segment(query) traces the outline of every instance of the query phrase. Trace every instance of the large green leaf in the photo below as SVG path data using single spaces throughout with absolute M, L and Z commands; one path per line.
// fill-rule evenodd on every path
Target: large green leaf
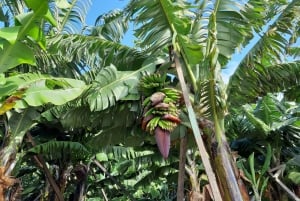
M 10 45 L 5 42 L 1 41 L 0 62 L 0 72 L 4 72 L 21 64 L 26 64 L 35 65 L 35 59 L 32 50 L 20 40 L 28 40 L 27 36 L 28 37 L 38 43 L 39 43 L 40 47 L 45 48 L 45 38 L 43 34 L 43 30 L 41 28 L 42 18 L 46 17 L 45 18 L 51 22 L 55 21 L 51 17 L 48 6 L 48 0 L 37 1 L 27 0 L 26 2 L 28 6 L 32 11 L 15 16 L 16 22 L 16 27 L 7 28 L 3 31 L 8 31 L 12 34 L 8 35 L 2 31 L 2 37 L 5 37 L 6 40 L 10 42 Z
M 132 1 L 127 8 L 132 14 L 138 27 L 135 33 L 138 39 L 138 45 L 154 54 L 165 47 L 171 44 L 173 35 L 176 31 L 177 36 L 176 40 L 181 48 L 181 52 L 188 61 L 190 65 L 200 63 L 203 58 L 203 51 L 205 51 L 207 39 L 210 32 L 211 28 L 208 24 L 209 17 L 213 10 L 211 1 L 199 1 L 195 3 L 188 1 L 182 0 L 174 2 L 169 0 L 144 1 L 140 0 L 138 1 Z M 220 54 L 219 61 L 224 65 L 234 52 L 236 47 L 240 46 L 249 32 L 252 33 L 247 19 L 241 12 L 245 9 L 246 5 L 232 0 L 222 0 L 216 11 L 216 16 L 217 30 L 216 34 L 217 44 Z
M 238 150 L 241 155 L 245 156 L 249 155 L 253 151 L 255 152 L 270 143 L 275 152 L 280 152 L 285 158 L 289 158 L 295 155 L 299 146 L 299 117 L 298 104 L 290 102 L 288 103 L 276 100 L 277 99 L 271 95 L 263 98 L 255 105 L 243 105 L 244 112 L 242 114 L 240 110 L 232 111 L 228 118 L 231 118 L 227 125 L 227 135 L 235 138 L 231 145 L 234 150 Z
M 127 160 L 133 159 L 138 157 L 150 155 L 154 153 L 154 151 L 147 149 L 149 150 L 144 150 L 143 148 L 139 147 L 134 147 L 126 146 L 128 147 L 118 146 L 108 146 L 101 148 L 97 154 L 96 155 L 97 160 L 101 161 L 116 160 L 128 159 Z
M 73 101 L 71 103 L 59 106 L 52 107 L 48 110 L 43 113 L 42 114 L 43 117 L 49 121 L 54 121 L 59 118 L 61 123 L 64 128 L 78 129 L 85 128 L 93 128 L 93 127 L 98 125 L 97 118 L 98 120 L 101 118 L 101 114 L 91 112 L 88 106 L 82 106 L 80 102 L 78 101 Z
M 136 70 L 141 66 L 145 59 L 147 55 L 143 55 L 136 49 L 123 45 L 119 43 L 107 40 L 97 36 L 90 36 L 71 34 L 64 34 L 60 35 L 57 35 L 54 37 L 49 38 L 49 53 L 56 55 L 58 54 L 63 59 L 68 62 L 79 63 L 83 62 L 86 66 L 83 67 L 95 70 L 94 69 L 98 71 L 102 68 L 111 64 L 115 65 L 118 70 Z
M 101 70 L 96 78 L 95 82 L 87 92 L 87 101 L 90 107 L 90 111 L 100 111 L 105 109 L 111 106 L 115 105 L 116 102 L 124 98 L 130 94 L 137 94 L 137 87 L 140 79 L 144 74 L 149 73 L 153 73 L 155 70 L 155 63 L 150 63 L 135 71 L 119 71 L 112 65 Z M 139 95 L 132 98 L 132 100 L 139 99 Z
M 51 13 L 49 9 L 48 2 L 49 4 L 48 0 L 42 0 L 38 1 L 32 0 L 25 0 L 25 2 L 28 7 L 29 8 L 33 10 L 36 16 L 40 16 L 44 18 L 49 21 L 52 25 L 56 25 L 56 22 Z
M 290 172 L 288 175 L 288 177 L 294 184 L 299 185 L 300 183 L 300 172 L 292 171 L 294 172 Z
M 236 106 L 256 101 L 258 97 L 264 96 L 267 92 L 282 92 L 288 90 L 292 87 L 297 88 L 298 85 L 299 61 L 292 62 L 295 58 L 288 57 L 286 50 L 290 49 L 291 46 L 297 46 L 296 42 L 299 37 L 299 19 L 299 11 L 300 2 L 297 0 L 276 2 L 278 1 L 270 2 L 268 6 L 260 1 L 254 0 L 250 0 L 249 3 L 254 5 L 252 10 L 255 12 L 244 12 L 252 22 L 257 22 L 255 29 L 254 38 L 248 46 L 242 49 L 242 53 L 239 57 L 242 61 L 233 75 L 230 80 L 228 88 L 229 100 L 228 98 L 230 104 Z M 252 15 L 255 13 L 254 18 L 248 15 Z M 260 16 L 257 19 L 256 15 Z
M 88 145 L 95 148 L 104 147 L 110 145 L 122 144 L 125 146 L 138 146 L 143 142 L 154 138 L 141 130 L 139 121 L 137 118 L 141 109 L 138 101 L 132 102 L 127 101 L 124 103 L 120 103 L 117 105 L 100 112 L 91 114 L 88 118 L 77 116 L 79 117 L 72 117 L 72 114 L 76 115 L 76 113 L 70 113 L 65 118 L 70 121 L 74 118 L 77 123 L 81 119 L 84 125 L 90 121 L 89 126 L 90 130 L 94 133 L 87 141 Z M 79 126 L 82 124 L 74 126 Z
M 93 35 L 105 38 L 107 40 L 113 41 L 116 42 L 121 42 L 121 40 L 128 29 L 129 21 L 129 17 L 125 16 L 124 17 L 124 12 L 120 10 L 114 10 L 107 13 L 99 16 L 96 20 L 95 24 L 96 26 L 92 28 L 91 33 L 91 35 Z
M 297 39 L 300 36 L 299 31 L 299 25 L 300 19 L 298 19 L 300 2 L 298 0 L 286 1 L 273 1 L 266 4 L 256 0 L 249 0 L 249 6 L 244 12 L 245 16 L 249 19 L 249 23 L 254 25 L 254 30 L 252 38 L 248 46 L 243 49 L 243 54 L 240 55 L 241 63 L 240 67 L 244 68 L 246 66 L 249 68 L 260 68 L 261 65 L 268 66 L 279 63 L 277 61 L 286 61 L 286 50 L 290 48 L 292 45 L 296 45 Z
M 83 92 L 84 88 L 73 88 L 63 89 L 53 90 L 46 87 L 32 87 L 26 91 L 23 100 L 25 100 L 28 105 L 33 106 L 39 106 L 44 104 L 51 103 L 55 105 L 61 105 L 76 98 Z
M 88 12 L 91 5 L 91 0 L 71 0 L 67 1 L 63 0 L 56 0 L 56 4 L 54 4 L 56 7 L 52 11 L 54 12 L 54 16 L 56 16 L 57 23 L 56 32 L 60 33 L 64 32 L 65 33 L 78 33 L 82 31 L 82 29 L 86 28 L 86 17 Z
M 12 137 L 15 141 L 16 142 L 13 142 L 18 144 L 22 142 L 22 139 L 26 132 L 35 124 L 37 120 L 40 115 L 39 114 L 35 109 L 31 108 L 29 108 L 20 113 L 14 112 L 12 114 L 9 118 L 9 122 L 8 122 L 11 128 Z
M 216 15 L 217 41 L 217 45 L 219 52 L 219 56 L 218 60 L 223 67 L 231 57 L 237 48 L 241 46 L 245 43 L 245 39 L 251 35 L 251 24 L 249 24 L 249 19 L 242 13 L 249 6 L 238 1 L 232 0 L 222 0 L 219 5 L 217 9 Z M 209 10 L 209 3 L 208 8 Z
M 24 44 L 20 42 L 17 42 L 13 44 L 9 44 L 8 42 L 4 41 L 0 41 L 0 46 L 2 46 L 0 49 L 0 73 L 2 73 L 8 70 L 8 69 L 16 67 L 17 65 L 24 64 L 36 65 L 36 63 L 33 52 L 32 51 L 29 47 Z
M 253 114 L 253 110 L 251 106 L 249 105 L 244 105 L 243 107 L 245 114 L 249 120 L 255 127 L 261 131 L 261 134 L 264 134 L 266 136 L 270 133 L 271 129 L 266 123 L 265 125 L 265 122 L 258 118 Z
M 41 48 L 45 49 L 45 38 L 44 33 L 41 29 L 40 27 L 41 25 L 42 17 L 36 14 L 36 13 L 32 11 L 27 13 L 26 13 L 16 16 L 16 23 L 20 26 L 21 26 L 18 37 L 18 39 L 22 39 L 26 37 L 28 37 L 32 40 L 33 40 L 39 44 Z M 35 20 L 41 23 L 33 23 L 34 19 Z
M 18 101 L 16 107 L 23 108 L 28 106 L 25 104 L 32 106 L 39 106 L 44 104 L 51 103 L 55 105 L 61 105 L 65 103 L 78 97 L 84 90 L 86 86 L 83 81 L 73 79 L 63 78 L 56 78 L 44 75 L 37 74 L 33 74 L 27 73 L 29 74 L 22 74 L 14 76 L 7 78 L 7 83 L 11 83 L 12 85 L 16 85 L 24 91 L 21 101 Z M 26 104 L 21 103 L 25 100 Z
M 41 154 L 48 160 L 52 160 L 59 159 L 64 160 L 75 159 L 73 160 L 83 159 L 88 156 L 89 151 L 83 145 L 78 142 L 62 141 L 50 141 L 45 143 L 37 145 L 27 151 L 29 153 Z
M 174 167 L 178 166 L 178 159 L 175 157 L 171 157 L 167 160 L 163 160 L 155 150 L 155 147 L 146 145 L 141 147 L 106 146 L 97 155 L 97 159 L 99 159 L 100 163 L 96 162 L 102 171 L 95 171 L 99 182 L 95 185 L 103 185 L 110 189 L 107 192 L 108 199 L 113 200 L 127 200 L 127 193 L 132 193 L 133 197 L 130 197 L 129 200 L 139 200 L 146 197 L 151 200 L 167 200 L 176 195 L 176 191 L 172 191 L 172 196 L 170 194 L 170 189 L 177 180 L 177 171 Z M 167 195 L 162 195 L 164 191 L 160 186 L 166 186 Z M 110 173 L 116 180 L 107 177 L 106 171 Z M 113 187 L 117 183 L 121 188 L 119 189 L 114 189 Z M 119 196 L 115 196 L 117 192 Z M 173 155 L 176 156 L 177 152 Z M 151 183 L 150 188 L 149 183 Z M 92 170 L 93 166 L 91 166 Z
M 285 63 L 275 65 L 267 66 L 258 66 L 254 69 L 246 66 L 240 67 L 234 74 L 231 78 L 229 84 L 227 88 L 228 96 L 228 101 L 230 105 L 234 105 L 236 107 L 246 103 L 251 103 L 255 102 L 258 98 L 263 96 L 267 94 L 267 93 L 282 92 L 291 88 L 299 85 L 300 71 L 300 61 Z
M 171 44 L 172 40 L 172 31 L 173 27 L 179 35 L 185 35 L 189 33 L 191 26 L 191 21 L 190 17 L 194 14 L 188 10 L 188 6 L 187 2 L 183 1 L 172 2 L 171 0 L 158 0 L 148 1 L 139 0 L 135 1 L 131 1 L 128 7 L 131 13 L 131 15 L 135 17 L 135 21 L 139 26 L 135 34 L 139 40 L 139 44 L 142 48 L 155 53 L 157 52 L 167 45 Z
M 15 43 L 20 29 L 20 26 L 15 26 L 13 27 L 5 27 L 0 29 L 0 37 L 6 40 L 11 44 Z
M 43 18 L 47 20 L 54 25 L 55 21 L 51 15 L 50 10 L 49 12 L 48 1 L 46 0 L 37 1 L 31 0 L 27 0 L 25 1 L 26 5 L 32 10 L 29 12 L 20 14 L 15 17 L 17 25 L 21 25 L 20 31 L 19 32 L 18 39 L 22 39 L 26 37 L 27 36 L 29 36 L 41 45 L 42 48 L 45 48 L 45 44 L 43 42 L 44 40 L 43 31 L 41 28 L 42 20 Z
M 25 2 L 28 8 L 32 9 L 36 14 L 37 15 L 43 16 L 44 15 L 47 13 L 48 5 L 48 1 L 46 0 L 34 1 L 36 0 L 25 0 Z
M 126 146 L 138 146 L 142 144 L 146 141 L 152 141 L 155 139 L 153 138 L 151 139 L 152 136 L 149 135 L 141 132 L 140 130 L 136 129 L 134 130 L 129 128 L 118 126 L 116 126 L 111 128 L 107 128 L 97 133 L 88 140 L 87 145 L 94 148 L 95 149 L 105 147 L 111 145 L 115 145 L 122 144 Z M 122 121 L 119 117 L 117 120 Z
M 280 106 L 282 106 L 279 101 L 275 97 L 270 94 L 268 94 L 258 101 L 257 104 L 256 108 L 254 112 L 254 115 L 263 121 L 269 126 L 271 127 L 273 123 L 281 122 L 283 113 L 281 110 Z

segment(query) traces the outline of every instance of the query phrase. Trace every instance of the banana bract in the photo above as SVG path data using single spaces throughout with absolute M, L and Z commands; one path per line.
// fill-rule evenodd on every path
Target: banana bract
M 160 152 L 165 160 L 166 159 L 167 159 L 169 154 L 170 146 L 170 132 L 166 130 L 161 129 L 160 127 L 156 127 L 154 132 L 155 134 L 155 139 Z

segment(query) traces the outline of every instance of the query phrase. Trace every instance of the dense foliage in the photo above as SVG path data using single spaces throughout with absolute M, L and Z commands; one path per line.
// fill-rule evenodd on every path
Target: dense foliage
M 222 200 L 230 201 L 243 200 L 297 200 L 300 196 L 300 153 L 299 84 L 300 0 L 276 0 L 272 1 L 250 0 L 197 0 L 193 1 L 179 0 L 131 0 L 124 9 L 99 14 L 94 26 L 87 26 L 85 20 L 89 8 L 94 4 L 89 0 L 0 0 L 0 20 L 3 24 L 0 30 L 0 98 L 1 131 L 0 136 L 0 201 L 9 200 L 87 200 L 91 201 L 110 200 Z M 135 38 L 134 47 L 129 47 L 120 42 L 133 23 Z M 221 72 L 225 68 L 235 70 L 228 83 L 223 82 Z M 236 67 L 232 65 L 232 59 L 239 55 L 238 50 L 243 53 Z

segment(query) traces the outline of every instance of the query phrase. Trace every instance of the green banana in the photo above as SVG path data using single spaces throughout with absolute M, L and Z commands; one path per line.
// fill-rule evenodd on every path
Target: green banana
M 146 131 L 147 131 L 151 134 L 153 134 L 154 131 L 156 127 L 157 127 L 160 120 L 160 117 L 155 117 L 151 119 L 148 123 L 146 127 Z
M 151 102 L 150 97 L 151 99 L 150 95 L 149 97 L 145 98 L 142 104 L 143 108 L 144 107 L 150 106 Z
M 181 121 L 179 117 L 180 110 L 179 108 L 181 104 L 182 96 L 181 92 L 174 88 L 170 88 L 164 87 L 169 83 L 166 83 L 166 75 L 153 74 L 142 77 L 139 86 L 139 90 L 144 94 L 145 98 L 142 103 L 144 110 L 142 121 L 142 129 L 148 132 L 153 135 L 155 133 L 155 138 L 159 149 L 165 159 L 168 157 L 169 150 L 170 146 L 170 134 L 177 126 Z

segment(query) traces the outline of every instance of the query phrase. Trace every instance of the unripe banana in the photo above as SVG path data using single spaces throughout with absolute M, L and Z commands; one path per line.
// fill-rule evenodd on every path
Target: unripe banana
M 146 131 L 150 132 L 150 134 L 154 134 L 153 133 L 155 129 L 158 125 L 160 118 L 161 117 L 155 117 L 153 118 L 148 122 L 146 127 Z

